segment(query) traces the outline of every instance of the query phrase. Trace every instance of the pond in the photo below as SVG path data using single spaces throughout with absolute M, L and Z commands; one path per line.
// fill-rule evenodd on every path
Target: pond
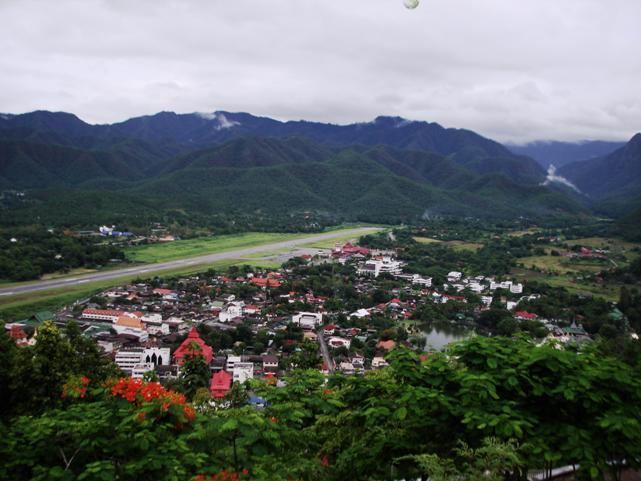
M 439 324 L 438 326 L 431 326 L 427 327 L 422 331 L 422 335 L 426 337 L 425 351 L 441 350 L 452 342 L 464 339 L 474 334 L 473 331 L 461 326 L 444 324 L 446 325 Z

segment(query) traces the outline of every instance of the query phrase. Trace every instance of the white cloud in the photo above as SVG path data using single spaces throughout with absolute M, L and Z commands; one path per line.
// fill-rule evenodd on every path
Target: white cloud
M 111 122 L 164 110 L 184 111 L 243 111 L 284 119 L 304 119 L 344 123 L 369 120 L 379 115 L 395 115 L 410 119 L 434 121 L 448 126 L 469 128 L 499 140 L 517 142 L 539 139 L 577 140 L 585 138 L 626 139 L 641 129 L 641 56 L 640 1 L 633 0 L 425 0 L 416 10 L 406 10 L 400 0 L 271 0 L 265 3 L 248 0 L 58 0 L 52 9 L 49 0 L 3 0 L 0 4 L 3 27 L 0 31 L 0 108 L 7 113 L 43 109 L 72 111 L 89 122 Z

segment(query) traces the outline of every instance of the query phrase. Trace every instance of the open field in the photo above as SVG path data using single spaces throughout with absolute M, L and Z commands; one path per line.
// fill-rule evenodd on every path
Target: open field
M 455 240 L 445 241 L 428 237 L 412 237 L 416 242 L 424 244 L 442 244 L 450 247 L 455 250 L 470 250 L 475 251 L 483 247 L 483 243 L 473 242 L 468 242 L 459 240 Z
M 413 237 L 413 238 L 416 242 L 425 244 L 438 243 L 442 243 L 443 241 L 437 239 L 426 237 Z
M 585 294 L 603 298 L 613 302 L 619 300 L 620 288 L 626 284 L 616 283 L 601 284 L 589 282 L 585 282 L 575 279 L 576 274 L 572 275 L 560 274 L 548 274 L 527 269 L 519 268 L 513 268 L 511 274 L 520 281 L 526 282 L 531 281 L 542 282 L 554 287 L 562 287 L 575 294 Z M 631 288 L 635 287 L 627 285 Z
M 518 263 L 523 264 L 528 269 L 535 268 L 558 274 L 570 272 L 577 273 L 581 272 L 590 273 L 595 273 L 613 266 L 608 260 L 596 260 L 598 259 L 589 260 L 573 261 L 569 258 L 561 256 L 533 256 L 518 259 Z
M 455 250 L 461 251 L 466 250 L 475 251 L 483 247 L 483 244 L 475 242 L 469 242 L 454 240 L 452 241 L 445 241 L 444 244 L 451 248 Z
M 154 263 L 187 258 L 217 252 L 223 252 L 241 248 L 253 247 L 264 244 L 302 238 L 310 234 L 266 233 L 246 233 L 234 235 L 217 236 L 138 246 L 125 249 L 126 256 L 130 261 L 144 263 Z

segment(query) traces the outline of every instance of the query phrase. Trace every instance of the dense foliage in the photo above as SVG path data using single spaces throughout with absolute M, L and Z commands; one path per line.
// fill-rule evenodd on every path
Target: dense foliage
M 125 256 L 121 248 L 110 244 L 103 239 L 98 241 L 91 239 L 71 237 L 57 233 L 50 232 L 41 227 L 28 227 L 15 229 L 6 229 L 0 232 L 0 279 L 19 281 L 29 280 L 38 278 L 44 274 L 72 269 L 79 267 L 95 267 L 108 265 L 113 261 L 123 261 Z
M 49 382 L 46 393 L 33 381 L 20 386 L 23 401 L 35 397 L 29 407 L 11 405 L 13 414 L 4 413 L 2 429 L 0 479 L 157 479 L 345 480 L 405 479 L 429 476 L 442 481 L 461 479 L 472 481 L 482 471 L 495 480 L 521 480 L 527 470 L 576 463 L 583 479 L 602 480 L 605 472 L 619 472 L 624 459 L 629 467 L 641 467 L 641 383 L 633 367 L 605 353 L 598 343 L 579 352 L 548 346 L 537 346 L 525 340 L 492 339 L 476 337 L 423 360 L 409 350 L 397 349 L 388 356 L 391 367 L 361 376 L 332 376 L 326 381 L 318 371 L 292 371 L 283 388 L 255 381 L 251 389 L 268 401 L 262 410 L 244 405 L 242 392 L 235 393 L 227 408 L 201 401 L 195 410 L 184 396 L 165 389 L 157 383 L 136 380 L 104 381 L 105 368 L 82 377 L 83 368 L 69 370 L 70 377 L 63 379 L 64 372 Z M 53 365 L 68 346 L 50 325 L 43 330 L 43 346 L 23 350 L 46 349 Z M 3 343 L 2 376 L 13 378 L 23 355 Z M 46 372 L 60 372 L 60 367 L 51 366 Z

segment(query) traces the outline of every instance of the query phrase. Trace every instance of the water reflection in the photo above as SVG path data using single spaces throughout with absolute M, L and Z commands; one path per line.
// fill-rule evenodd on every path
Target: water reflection
M 425 351 L 439 351 L 446 347 L 449 343 L 464 339 L 474 334 L 472 331 L 462 326 L 453 324 L 437 324 L 429 326 L 425 326 L 422 331 L 422 336 L 426 337 Z

